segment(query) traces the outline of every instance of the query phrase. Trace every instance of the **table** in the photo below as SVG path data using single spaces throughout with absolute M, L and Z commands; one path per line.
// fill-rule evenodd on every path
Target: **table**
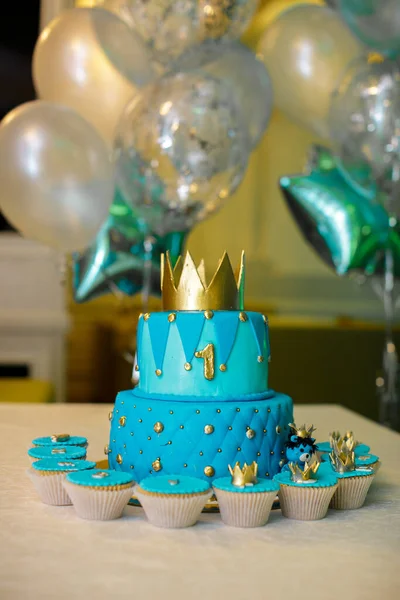
M 273 511 L 267 527 L 249 530 L 224 527 L 217 514 L 203 514 L 195 527 L 183 530 L 162 530 L 147 524 L 141 508 L 127 507 L 123 519 L 111 522 L 91 522 L 77 519 L 73 507 L 49 507 L 39 501 L 25 472 L 29 464 L 26 452 L 35 436 L 62 431 L 88 436 L 90 443 L 88 457 L 96 460 L 103 459 L 103 446 L 107 442 L 109 405 L 24 405 L 0 404 L 0 432 L 2 445 L 0 503 L 0 600 L 87 598 L 101 600 L 113 597 L 138 600 L 167 599 L 203 599 L 211 596 L 222 600 L 337 600 L 342 596 L 352 600 L 398 599 L 400 595 L 400 436 L 350 411 L 336 405 L 300 406 L 294 410 L 297 423 L 314 423 L 318 440 L 325 440 L 332 429 L 353 429 L 358 439 L 371 445 L 373 451 L 380 456 L 383 464 L 370 490 L 365 507 L 356 511 L 329 511 L 328 518 L 318 522 L 301 522 L 282 518 L 279 511 Z

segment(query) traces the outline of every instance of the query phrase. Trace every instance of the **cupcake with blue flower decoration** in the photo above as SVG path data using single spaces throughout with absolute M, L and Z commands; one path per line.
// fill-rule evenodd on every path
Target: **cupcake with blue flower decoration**
M 36 446 L 28 449 L 28 455 L 32 462 L 47 458 L 55 458 L 69 460 L 85 460 L 87 452 L 85 447 L 77 446 L 59 446 L 55 447 L 49 446 Z
M 280 485 L 274 481 L 257 477 L 258 467 L 256 461 L 249 465 L 245 463 L 242 469 L 238 462 L 232 467 L 228 466 L 231 477 L 217 478 L 213 483 L 213 488 L 218 501 L 222 521 L 227 525 L 235 527 L 255 527 L 264 526 L 267 522 Z
M 81 518 L 91 520 L 112 520 L 121 517 L 124 509 L 132 496 L 135 482 L 130 474 L 125 472 L 110 470 L 93 469 L 89 471 L 78 471 L 69 473 L 66 477 L 64 483 L 64 487 L 74 506 L 77 515 Z

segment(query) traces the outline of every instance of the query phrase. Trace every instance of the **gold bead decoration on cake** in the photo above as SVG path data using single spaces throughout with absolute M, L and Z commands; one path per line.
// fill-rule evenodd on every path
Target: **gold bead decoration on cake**
M 219 366 L 219 370 L 222 372 L 226 372 L 227 368 L 227 365 L 226 364 L 222 364 Z
M 240 408 L 236 408 L 236 412 L 240 412 Z
M 246 313 L 242 311 L 239 314 L 239 320 L 242 322 L 246 322 L 248 319 L 248 317 Z
M 151 412 L 152 410 L 152 408 L 150 407 L 148 407 L 148 412 Z
M 158 376 L 158 377 L 162 375 L 162 370 L 160 369 L 156 369 L 155 372 L 156 376 Z
M 272 449 L 270 452 L 270 455 L 274 455 L 274 451 Z
M 232 431 L 232 426 L 228 426 L 228 430 Z
M 147 439 L 149 441 L 151 441 L 151 436 L 148 436 Z
M 265 315 L 263 315 L 263 319 L 264 323 L 268 325 L 269 323 L 268 317 Z
M 263 429 L 263 433 L 266 434 L 267 432 L 267 430 L 265 429 Z
M 264 361 L 264 357 L 261 355 L 260 354 L 257 358 L 257 360 L 260 364 L 261 363 Z
M 171 411 L 170 409 L 169 414 L 171 414 L 172 416 L 173 412 L 172 409 Z
M 143 422 L 142 419 L 138 419 L 138 422 L 141 423 Z
M 138 319 L 139 319 L 144 316 L 143 315 L 143 314 L 142 311 L 139 315 Z
M 285 453 L 285 451 L 283 450 L 281 450 L 281 455 L 284 455 Z
M 258 457 L 262 455 L 261 454 L 260 452 L 257 452 L 257 455 Z
M 134 432 L 130 432 L 130 436 L 133 436 L 134 434 Z
M 281 467 L 285 464 L 285 460 L 281 459 L 279 462 L 279 466 Z
M 70 434 L 66 433 L 62 433 L 64 434 L 54 434 L 50 436 L 51 440 L 53 443 L 64 442 L 68 441 L 70 438 Z
M 134 465 L 130 465 L 130 469 L 134 469 Z
M 211 466 L 206 466 L 204 469 L 204 473 L 207 477 L 211 477 L 214 476 L 215 472 L 215 469 Z
M 122 405 L 124 405 L 124 401 L 122 399 L 121 404 Z
M 214 426 L 209 424 L 204 426 L 204 433 L 208 435 L 213 433 L 214 431 Z
M 126 444 L 123 444 L 123 448 L 126 449 L 127 445 L 126 447 Z
M 192 368 L 192 367 L 191 363 L 187 362 L 186 363 L 185 361 L 184 368 L 186 371 L 190 371 Z
M 278 424 L 276 427 L 276 433 L 279 434 L 281 433 L 281 428 Z
M 222 449 L 220 448 L 218 448 L 217 451 L 218 453 L 222 453 Z
M 153 429 L 157 434 L 161 433 L 164 429 L 164 426 L 162 422 L 156 422 L 153 427 Z
M 241 447 L 238 447 L 237 450 L 239 452 L 241 452 Z
M 200 410 L 198 408 L 196 411 L 196 414 L 200 414 Z
M 107 455 L 110 453 L 109 445 L 107 443 L 104 447 L 104 454 Z
M 209 320 L 213 318 L 214 314 L 212 310 L 208 310 L 204 311 L 204 317 L 208 320 Z
M 271 413 L 271 409 L 269 407 L 267 410 L 268 413 Z
M 249 428 L 246 432 L 246 437 L 249 439 L 253 439 L 255 437 L 256 433 L 253 429 Z
M 143 450 L 139 450 L 139 454 L 143 454 Z
M 162 465 L 160 459 L 161 458 L 158 458 L 152 462 L 152 467 L 154 471 L 158 472 L 162 470 Z
M 121 416 L 119 419 L 119 423 L 121 427 L 124 427 L 126 423 L 126 416 Z
M 269 472 L 266 472 L 265 475 L 267 477 L 269 477 Z
M 201 450 L 199 453 L 200 456 L 203 456 L 203 452 Z
M 217 413 L 221 413 L 221 409 L 217 409 L 216 411 Z
M 146 313 L 143 315 L 143 319 L 146 321 L 149 320 L 150 316 L 150 313 Z
M 184 429 L 184 425 L 180 425 L 180 429 L 183 430 Z
M 108 413 L 108 417 L 109 421 L 111 421 L 113 417 L 113 411 L 111 411 Z
M 119 464 L 122 464 L 123 462 L 123 458 L 121 454 L 117 454 L 116 458 L 116 462 Z
M 168 316 L 168 321 L 171 323 L 175 321 L 176 319 L 176 314 L 174 313 L 170 313 Z
M 135 368 L 135 371 L 139 371 L 139 366 L 137 363 L 134 368 Z
M 167 443 L 167 445 L 172 445 L 172 441 L 170 439 Z
M 254 409 L 254 413 L 257 413 L 255 414 L 259 413 L 259 409 Z
M 184 463 L 183 466 L 185 468 L 187 468 L 188 465 L 186 464 L 188 463 Z

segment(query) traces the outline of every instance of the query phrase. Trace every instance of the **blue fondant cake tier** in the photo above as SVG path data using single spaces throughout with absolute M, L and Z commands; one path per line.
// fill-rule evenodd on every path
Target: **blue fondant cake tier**
M 186 396 L 230 398 L 253 393 L 264 393 L 268 386 L 268 365 L 270 351 L 267 319 L 257 312 L 229 311 L 219 311 L 182 311 L 153 313 L 142 315 L 139 319 L 137 337 L 137 367 L 140 373 L 139 389 L 154 396 L 161 394 L 172 394 Z M 206 368 L 212 369 L 212 376 L 205 377 Z
M 210 482 L 215 478 L 227 476 L 229 464 L 257 461 L 259 477 L 271 478 L 279 472 L 285 452 L 284 446 L 288 433 L 288 424 L 293 420 L 292 401 L 288 396 L 271 391 L 244 396 L 212 398 L 201 398 L 194 396 L 143 394 L 141 388 L 118 393 L 112 416 L 108 460 L 111 468 L 131 472 L 136 482 L 150 475 L 179 474 L 198 477 Z M 178 380 L 175 387 L 180 385 Z

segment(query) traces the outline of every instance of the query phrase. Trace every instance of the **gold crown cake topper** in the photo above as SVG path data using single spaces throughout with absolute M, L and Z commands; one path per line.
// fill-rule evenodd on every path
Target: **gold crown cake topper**
M 240 467 L 240 463 L 236 462 L 233 468 L 229 465 L 228 466 L 229 471 L 232 477 L 232 484 L 237 487 L 242 487 L 254 485 L 257 481 L 258 464 L 254 460 L 253 463 L 248 466 L 245 462 L 243 468 Z
M 307 428 L 305 424 L 299 427 L 297 427 L 295 423 L 290 423 L 289 425 L 291 432 L 292 435 L 296 435 L 300 438 L 311 438 L 312 434 L 316 429 L 312 425 L 308 427 Z
M 330 452 L 329 456 L 333 469 L 337 472 L 342 473 L 355 470 L 354 437 L 346 438 L 342 437 L 337 432 L 333 432 L 330 436 L 331 454 Z
M 311 478 L 311 474 L 316 474 L 320 466 L 321 462 L 318 458 L 314 457 L 314 459 L 309 462 L 306 461 L 303 469 L 296 463 L 292 462 L 288 464 L 291 474 L 291 479 L 293 482 L 300 483 L 308 481 L 312 481 Z
M 244 264 L 244 252 L 242 252 L 240 263 L 236 273 L 233 271 L 230 260 L 226 251 L 220 260 L 215 273 L 210 282 L 206 281 L 204 261 L 202 260 L 197 268 L 189 251 L 183 258 L 179 256 L 173 269 L 168 250 L 165 255 L 161 254 L 161 283 L 163 310 L 243 310 L 245 269 Z

